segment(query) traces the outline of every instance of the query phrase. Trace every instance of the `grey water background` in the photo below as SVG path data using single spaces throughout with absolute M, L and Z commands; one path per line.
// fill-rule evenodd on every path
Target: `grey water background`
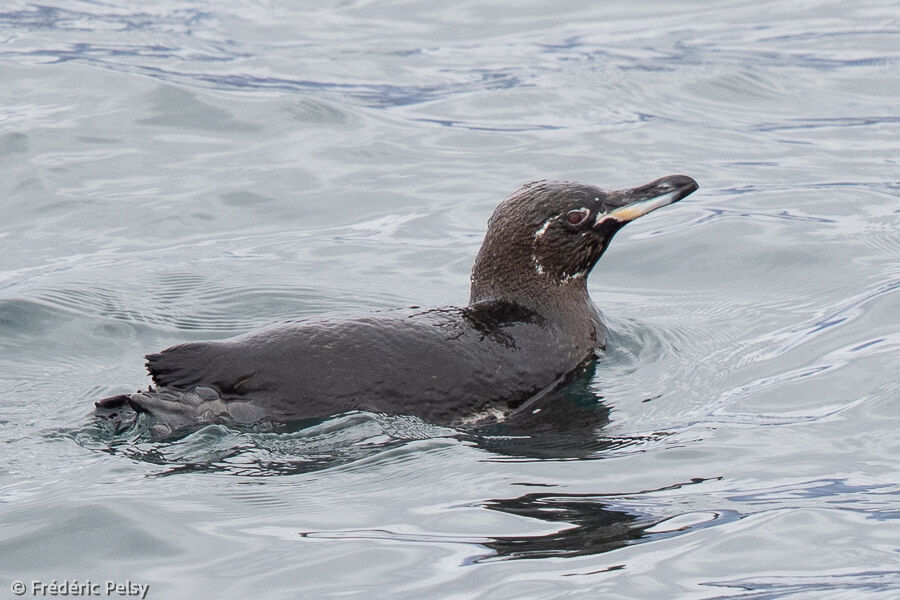
M 900 259 L 900 4 L 893 2 L 482 2 L 364 1 L 4 1 L 0 12 L 0 597 L 14 582 L 90 580 L 150 584 L 148 598 L 900 598 L 898 382 Z M 570 179 L 609 188 L 631 187 L 674 172 L 697 178 L 700 191 L 623 229 L 593 273 L 588 286 L 612 329 L 608 353 L 565 392 L 597 419 L 506 435 L 461 433 L 404 417 L 348 413 L 298 431 L 270 433 L 211 427 L 172 441 L 151 441 L 139 431 L 110 433 L 90 420 L 92 400 L 147 385 L 142 355 L 182 341 L 227 337 L 275 322 L 328 313 L 466 303 L 469 270 L 493 206 L 523 183 L 540 178 Z

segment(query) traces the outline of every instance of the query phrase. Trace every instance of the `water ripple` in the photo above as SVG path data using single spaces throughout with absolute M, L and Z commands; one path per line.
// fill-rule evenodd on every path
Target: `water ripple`
M 895 571 L 857 571 L 818 575 L 795 575 L 760 577 L 749 577 L 736 579 L 706 582 L 702 585 L 734 588 L 737 595 L 708 596 L 709 600 L 724 600 L 737 597 L 752 600 L 764 600 L 798 595 L 823 598 L 830 597 L 838 598 L 847 597 L 856 597 L 860 594 L 877 594 L 881 598 L 884 593 L 895 594 L 900 592 L 900 575 Z
M 163 476 L 184 473 L 223 473 L 240 476 L 261 477 L 307 473 L 363 462 L 355 468 L 372 469 L 365 459 L 377 457 L 388 461 L 402 460 L 416 450 L 406 445 L 413 440 L 436 440 L 450 437 L 455 431 L 428 424 L 412 417 L 382 415 L 363 412 L 352 412 L 315 422 L 282 427 L 272 432 L 253 429 L 238 429 L 221 425 L 211 425 L 174 439 L 150 441 L 148 422 L 141 414 L 122 427 L 109 421 L 96 420 L 83 429 L 47 434 L 70 436 L 84 447 L 163 467 L 153 475 Z
M 186 9 L 174 9 L 166 11 L 125 13 L 121 12 L 100 13 L 96 12 L 78 11 L 52 6 L 34 6 L 27 9 L 0 13 L 0 26 L 6 26 L 20 30 L 83 31 L 87 32 L 104 31 L 133 31 L 158 30 L 169 31 L 174 27 L 181 27 L 187 30 L 213 18 L 211 12 Z
M 28 581 L 110 565 L 168 598 L 208 589 L 224 598 L 357 595 L 390 590 L 397 596 L 599 597 L 888 596 L 896 590 L 897 448 L 898 295 L 897 66 L 900 62 L 896 9 L 889 3 L 741 3 L 567 3 L 565 11 L 546 3 L 276 2 L 17 0 L 0 7 L 0 197 L 5 221 L 0 226 L 0 506 L 3 567 Z M 90 420 L 91 401 L 145 376 L 140 355 L 176 342 L 223 337 L 311 314 L 464 302 L 467 274 L 488 214 L 504 193 L 537 176 L 613 185 L 678 170 L 701 180 L 701 193 L 621 233 L 590 282 L 611 326 L 608 346 L 598 363 L 534 409 L 492 429 L 448 430 L 414 419 L 355 412 L 272 431 L 213 426 L 162 441 L 146 437 L 141 419 L 117 431 Z
M 832 308 L 830 312 L 822 316 L 816 317 L 814 321 L 799 327 L 795 326 L 785 330 L 767 333 L 759 350 L 754 351 L 753 356 L 755 360 L 771 360 L 781 356 L 795 349 L 804 344 L 812 343 L 816 337 L 836 327 L 846 325 L 865 314 L 870 304 L 880 301 L 882 297 L 900 290 L 900 280 L 885 283 L 872 290 L 866 291 L 842 301 L 840 306 Z M 860 346 L 854 346 L 853 352 L 871 345 L 871 340 Z

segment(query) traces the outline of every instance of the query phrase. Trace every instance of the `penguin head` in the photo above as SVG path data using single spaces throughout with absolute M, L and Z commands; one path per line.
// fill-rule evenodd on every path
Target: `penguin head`
M 613 191 L 578 183 L 554 181 L 538 181 L 525 185 L 498 205 L 489 221 L 484 241 L 476 259 L 472 274 L 472 302 L 489 299 L 520 300 L 519 296 L 545 296 L 554 292 L 554 288 L 573 286 L 584 287 L 586 278 L 606 249 L 615 233 L 628 223 L 658 208 L 677 202 L 697 189 L 699 184 L 683 174 L 664 177 L 635 188 Z

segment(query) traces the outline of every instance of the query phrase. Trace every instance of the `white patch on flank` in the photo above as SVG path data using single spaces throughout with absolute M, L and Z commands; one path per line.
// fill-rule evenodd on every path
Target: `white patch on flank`
M 508 414 L 494 407 L 492 407 L 480 412 L 469 416 L 459 421 L 460 425 L 473 425 L 485 422 L 486 421 L 493 421 L 500 422 L 504 421 Z

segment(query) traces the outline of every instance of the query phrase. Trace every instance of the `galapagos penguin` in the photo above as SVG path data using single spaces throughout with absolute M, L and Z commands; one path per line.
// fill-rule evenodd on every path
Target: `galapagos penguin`
M 472 270 L 468 306 L 390 311 L 354 317 L 311 318 L 220 341 L 184 343 L 147 356 L 146 366 L 156 388 L 103 399 L 95 404 L 101 416 L 129 408 L 148 417 L 152 434 L 163 436 L 213 423 L 275 426 L 357 410 L 417 416 L 434 424 L 456 426 L 501 420 L 566 381 L 568 376 L 594 359 L 604 346 L 604 325 L 587 291 L 586 278 L 617 232 L 629 222 L 656 209 L 677 202 L 698 189 L 698 184 L 688 176 L 671 175 L 632 189 L 611 191 L 572 182 L 540 181 L 527 184 L 500 203 L 489 220 L 486 234 Z

